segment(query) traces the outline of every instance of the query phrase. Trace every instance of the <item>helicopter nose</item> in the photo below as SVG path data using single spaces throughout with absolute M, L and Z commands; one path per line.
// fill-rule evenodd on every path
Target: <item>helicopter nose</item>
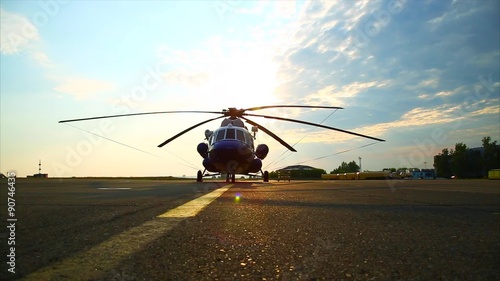
M 228 161 L 233 160 L 238 157 L 238 147 L 236 144 L 232 143 L 222 143 L 220 144 L 216 144 L 210 151 L 210 158 L 214 161 Z
M 238 141 L 224 141 L 214 144 L 214 145 L 209 152 L 209 154 L 211 161 L 216 162 L 222 163 L 226 163 L 230 161 L 235 161 L 240 163 L 244 163 L 248 162 L 254 158 L 251 149 L 246 145 Z

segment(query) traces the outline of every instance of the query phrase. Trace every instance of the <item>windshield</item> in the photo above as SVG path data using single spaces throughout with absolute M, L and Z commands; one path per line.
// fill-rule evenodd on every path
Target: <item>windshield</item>
M 225 128 L 223 129 L 217 130 L 211 138 L 210 136 L 209 143 L 211 144 L 225 139 L 236 140 L 247 143 L 253 147 L 253 141 L 252 137 L 246 130 L 238 128 Z

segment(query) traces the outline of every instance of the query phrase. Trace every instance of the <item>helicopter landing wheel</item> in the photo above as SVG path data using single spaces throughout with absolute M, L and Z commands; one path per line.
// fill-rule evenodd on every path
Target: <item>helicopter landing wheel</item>
M 202 182 L 203 181 L 202 177 L 203 179 L 203 175 L 201 171 L 199 170 L 197 173 L 197 177 L 196 181 L 198 182 Z
M 263 182 L 269 182 L 269 173 L 268 171 L 264 171 L 263 176 Z

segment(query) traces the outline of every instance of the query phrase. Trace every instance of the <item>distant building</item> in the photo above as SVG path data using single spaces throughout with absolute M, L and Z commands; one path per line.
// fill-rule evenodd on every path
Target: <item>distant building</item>
M 37 174 L 29 175 L 26 177 L 31 178 L 48 178 L 48 174 L 45 174 L 39 173 Z
M 287 180 L 294 179 L 320 179 L 322 174 L 326 172 L 322 169 L 304 165 L 291 165 L 270 173 L 270 178 Z
M 312 170 L 318 170 L 318 168 L 310 167 L 312 166 L 300 165 L 293 165 L 277 170 L 280 171 L 295 171 Z

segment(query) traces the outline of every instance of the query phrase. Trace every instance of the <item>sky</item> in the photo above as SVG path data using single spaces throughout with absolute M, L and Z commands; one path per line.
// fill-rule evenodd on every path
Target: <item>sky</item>
M 8 1 L 0 2 L 0 173 L 14 171 L 21 177 L 37 173 L 40 159 L 43 172 L 52 177 L 95 176 L 195 176 L 198 169 L 204 169 L 195 145 L 204 141 L 204 130 L 220 127 L 219 120 L 202 125 L 161 148 L 156 146 L 186 128 L 216 115 L 206 114 L 165 114 L 94 120 L 62 124 L 60 120 L 97 116 L 155 111 L 182 110 L 220 111 L 230 107 L 242 108 L 279 104 L 341 106 L 342 110 L 269 109 L 252 112 L 309 121 L 373 136 L 387 141 L 381 142 L 309 126 L 269 119 L 253 118 L 295 147 L 297 152 L 291 152 L 263 132 L 258 132 L 256 143 L 266 143 L 271 151 L 263 163 L 265 169 L 271 171 L 290 165 L 303 164 L 331 171 L 344 162 L 361 161 L 362 170 L 379 170 L 392 167 L 432 168 L 434 155 L 463 141 L 468 147 L 479 147 L 484 136 L 500 141 L 500 2 L 496 0 L 472 1 L 421 0 L 305 1 Z

